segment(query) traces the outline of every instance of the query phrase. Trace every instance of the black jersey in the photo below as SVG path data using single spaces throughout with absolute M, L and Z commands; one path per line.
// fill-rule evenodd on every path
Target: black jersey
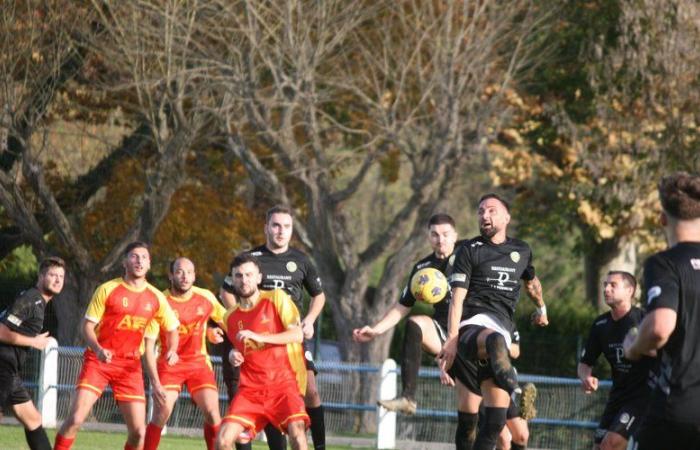
M 532 280 L 535 276 L 535 270 L 532 264 L 532 253 L 528 244 L 523 241 L 508 237 L 502 244 L 494 244 L 479 235 L 466 243 L 450 258 L 447 270 L 452 288 L 458 287 L 467 289 L 467 296 L 464 303 L 464 317 L 470 317 L 482 313 L 494 314 L 504 325 L 513 329 L 513 315 L 519 298 L 521 279 Z
M 277 288 L 283 289 L 291 296 L 299 310 L 303 311 L 303 287 L 313 297 L 323 293 L 322 285 L 315 266 L 306 254 L 294 248 L 289 248 L 286 252 L 277 254 L 270 251 L 266 246 L 262 245 L 247 252 L 256 258 L 263 276 L 260 287 L 264 290 L 273 290 Z M 223 288 L 227 291 L 233 293 L 232 281 L 229 276 L 224 281 Z
M 437 258 L 434 252 L 423 258 L 416 263 L 411 271 L 406 284 L 399 299 L 399 304 L 410 308 L 417 302 L 410 289 L 410 284 L 414 274 L 419 270 L 426 268 L 434 268 L 447 275 L 448 258 L 442 259 Z M 434 310 L 433 319 L 445 329 L 447 329 L 449 310 L 449 306 L 451 298 L 451 292 L 449 289 L 445 297 L 433 305 Z M 467 240 L 462 240 L 455 243 L 455 253 Z
M 11 330 L 26 336 L 33 337 L 41 333 L 44 322 L 44 314 L 47 302 L 44 299 L 39 290 L 34 287 L 23 292 L 17 297 L 12 305 L 0 313 L 0 322 L 7 326 Z M 17 346 L 0 342 L 0 358 L 3 362 L 19 371 L 23 364 L 29 348 L 25 346 Z
M 643 318 L 643 312 L 640 308 L 633 306 L 629 312 L 618 320 L 614 320 L 610 311 L 596 318 L 591 327 L 586 344 L 579 361 L 590 366 L 594 366 L 601 352 L 612 368 L 612 387 L 608 401 L 609 405 L 615 405 L 619 408 L 632 401 L 648 398 L 649 392 L 648 382 L 650 370 L 654 362 L 653 358 L 643 358 L 639 361 L 633 362 L 624 358 L 623 343 L 625 336 L 630 329 L 639 325 Z
M 669 308 L 677 312 L 676 326 L 665 346 L 660 351 L 660 363 L 657 386 L 652 396 L 650 415 L 678 422 L 700 425 L 700 242 L 682 242 L 669 249 L 651 256 L 645 263 L 644 272 L 644 284 L 646 291 L 647 310 L 652 311 L 659 308 Z

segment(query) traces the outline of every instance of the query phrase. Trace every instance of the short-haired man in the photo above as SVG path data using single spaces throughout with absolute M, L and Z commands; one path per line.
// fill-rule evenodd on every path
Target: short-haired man
M 649 358 L 634 363 L 623 357 L 623 341 L 629 330 L 639 325 L 643 317 L 643 311 L 632 304 L 636 286 L 636 278 L 626 271 L 609 271 L 604 284 L 604 299 L 610 310 L 596 318 L 591 327 L 577 370 L 584 392 L 589 393 L 596 391 L 598 387 L 598 379 L 592 375 L 592 370 L 601 352 L 612 368 L 612 387 L 606 407 L 595 434 L 595 449 L 608 450 L 624 450 L 627 446 L 628 441 L 637 429 L 648 402 L 649 394 L 648 380 L 653 361 Z
M 647 313 L 639 327 L 638 333 L 631 332 L 625 342 L 625 357 L 631 360 L 638 360 L 644 355 L 658 355 L 660 364 L 656 386 L 652 392 L 646 416 L 635 439 L 639 450 L 662 449 L 700 449 L 700 353 L 698 345 L 700 341 L 700 175 L 680 172 L 662 179 L 659 185 L 659 195 L 662 207 L 661 222 L 665 231 L 669 248 L 648 258 L 644 267 L 644 286 L 646 290 L 646 305 Z
M 150 267 L 150 254 L 148 245 L 143 242 L 133 242 L 126 247 L 123 258 L 124 276 L 104 283 L 97 288 L 89 304 L 80 328 L 87 345 L 82 370 L 78 377 L 75 396 L 72 402 L 70 412 L 56 435 L 55 450 L 69 450 L 82 424 L 107 385 L 111 385 L 115 400 L 124 418 L 128 433 L 124 450 L 135 450 L 142 447 L 145 429 L 146 411 L 141 359 L 144 332 L 149 321 L 155 320 L 167 333 L 166 359 L 173 365 L 177 360 L 178 334 L 177 330 L 179 323 L 163 294 L 145 279 Z
M 265 290 L 280 288 L 289 294 L 300 312 L 303 311 L 303 290 L 307 291 L 311 298 L 308 309 L 300 324 L 306 340 L 311 339 L 314 334 L 314 324 L 321 312 L 325 303 L 325 296 L 317 269 L 307 255 L 289 245 L 293 232 L 293 217 L 291 209 L 285 206 L 277 205 L 267 210 L 265 228 L 266 243 L 249 251 L 256 258 L 263 274 L 261 288 Z M 315 379 L 316 371 L 312 354 L 306 347 L 304 354 L 307 362 L 308 380 L 305 397 L 306 408 L 311 421 L 311 433 L 315 450 L 325 449 L 325 428 L 323 408 Z M 268 440 L 270 450 L 284 450 L 286 446 L 282 437 L 272 426 L 265 429 Z M 225 281 L 221 291 L 222 299 L 227 306 L 236 303 L 230 278 Z M 235 374 L 230 371 L 226 381 L 229 392 L 233 391 L 230 378 Z
M 42 350 L 48 343 L 48 332 L 41 333 L 44 323 L 44 312 L 48 302 L 61 292 L 64 284 L 66 264 L 60 257 L 50 257 L 41 261 L 36 286 L 21 293 L 9 307 L 0 313 L 0 405 L 11 409 L 24 428 L 26 440 L 31 450 L 51 450 L 51 445 L 42 424 L 41 415 L 33 404 L 31 395 L 23 384 L 20 374 L 30 347 Z
M 224 324 L 227 336 L 234 346 L 231 357 L 232 362 L 241 367 L 240 385 L 223 420 L 217 440 L 217 449 L 230 450 L 234 442 L 243 438 L 252 439 L 259 430 L 269 423 L 288 434 L 294 450 L 307 448 L 305 430 L 309 423 L 303 400 L 307 374 L 302 347 L 303 335 L 299 313 L 290 296 L 282 290 L 262 291 L 257 288 L 263 278 L 255 257 L 247 253 L 236 257 L 232 264 L 231 280 L 238 304 L 226 313 Z
M 220 417 L 216 379 L 207 350 L 205 339 L 208 331 L 207 324 L 210 319 L 222 326 L 226 311 L 217 300 L 211 291 L 194 286 L 196 276 L 194 263 L 187 258 L 181 257 L 171 262 L 169 270 L 170 289 L 163 292 L 180 323 L 179 328 L 178 362 L 174 365 L 169 365 L 163 353 L 156 363 L 156 341 L 160 340 L 160 347 L 165 348 L 167 337 L 155 321 L 151 321 L 145 335 L 146 352 L 145 357 L 155 400 L 152 418 L 146 429 L 144 450 L 154 450 L 158 448 L 162 430 L 170 416 L 183 384 L 186 385 L 192 400 L 204 415 L 204 437 L 208 450 L 213 450 L 221 418 Z
M 448 337 L 439 356 L 443 382 L 449 378 L 446 371 L 451 368 L 458 351 L 461 357 L 468 360 L 484 360 L 487 364 L 479 369 L 479 382 L 485 406 L 485 421 L 479 427 L 473 448 L 477 450 L 492 450 L 505 424 L 511 394 L 517 387 L 517 376 L 509 355 L 512 333 L 514 329 L 513 317 L 520 290 L 520 281 L 524 279 L 528 294 L 538 308 L 533 317 L 533 323 L 542 327 L 548 323 L 540 284 L 532 265 L 532 251 L 527 243 L 507 236 L 507 226 L 510 221 L 509 207 L 506 201 L 496 194 L 486 194 L 479 201 L 478 211 L 480 235 L 461 246 L 448 268 L 452 293 L 448 323 Z M 469 413 L 478 414 L 478 409 Z

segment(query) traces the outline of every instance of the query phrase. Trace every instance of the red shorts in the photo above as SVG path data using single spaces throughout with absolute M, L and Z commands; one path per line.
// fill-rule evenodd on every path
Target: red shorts
M 281 431 L 285 433 L 289 422 L 303 421 L 308 429 L 310 419 L 306 412 L 303 398 L 295 380 L 283 385 L 272 388 L 262 388 L 240 387 L 223 418 L 223 422 L 233 422 L 241 424 L 253 439 L 256 433 L 270 423 Z
M 165 360 L 158 360 L 158 372 L 161 383 L 165 389 L 180 392 L 183 384 L 186 384 L 189 393 L 192 394 L 198 390 L 203 389 L 211 389 L 218 391 L 215 375 L 207 358 L 199 357 L 195 359 L 178 361 L 174 366 L 169 366 Z
M 100 396 L 107 384 L 111 385 L 115 400 L 126 402 L 145 402 L 144 384 L 140 359 L 119 357 L 115 356 L 109 363 L 100 361 L 92 351 L 86 351 L 82 368 L 76 384 L 76 389 L 86 389 L 92 391 Z

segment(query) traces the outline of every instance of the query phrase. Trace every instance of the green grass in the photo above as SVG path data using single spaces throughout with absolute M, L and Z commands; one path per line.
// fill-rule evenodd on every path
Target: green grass
M 126 432 L 105 432 L 81 431 L 78 435 L 72 450 L 123 450 L 126 436 Z M 0 450 L 28 450 L 23 430 L 20 426 L 2 425 L 0 429 Z M 205 449 L 203 437 L 191 437 L 164 435 L 161 440 L 159 449 L 166 450 Z M 268 448 L 265 443 L 254 442 L 253 450 L 263 450 Z M 352 448 L 344 446 L 327 446 L 327 450 L 342 450 Z M 47 431 L 52 444 L 55 436 L 55 430 Z

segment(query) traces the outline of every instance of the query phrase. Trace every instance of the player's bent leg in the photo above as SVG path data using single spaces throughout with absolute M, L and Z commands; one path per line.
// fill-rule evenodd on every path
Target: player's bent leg
M 117 403 L 121 413 L 122 413 L 127 429 L 127 440 L 125 450 L 128 448 L 139 449 L 143 444 L 145 433 L 145 425 L 146 413 L 145 402 L 141 401 L 125 402 L 127 401 L 118 401 Z
M 515 418 L 508 419 L 506 424 L 511 436 L 510 447 L 513 450 L 521 450 L 526 448 L 529 438 L 529 430 L 527 421 L 520 417 L 513 417 Z
M 306 432 L 305 421 L 295 421 L 289 423 L 287 427 L 287 433 L 293 450 L 307 450 Z
M 499 387 L 510 394 L 518 387 L 517 380 L 517 374 L 510 360 L 509 352 L 505 338 L 500 334 L 487 329 L 482 332 L 480 336 L 485 334 L 484 341 L 485 349 L 488 356 L 488 360 L 494 376 L 494 380 Z
M 307 370 L 307 388 L 304 400 L 307 413 L 311 421 L 310 429 L 315 450 L 321 450 L 325 449 L 325 422 L 323 406 L 321 404 L 321 399 L 319 394 L 314 370 Z
M 62 424 L 57 435 L 56 442 L 58 445 L 59 436 L 69 439 L 74 439 L 78 431 L 87 417 L 94 404 L 100 397 L 96 392 L 83 388 L 79 388 L 72 402 L 69 415 Z
M 477 437 L 473 447 L 474 450 L 492 450 L 496 446 L 500 432 L 506 424 L 507 409 L 510 402 L 510 395 L 495 384 L 494 380 L 489 378 L 485 380 L 481 383 L 481 389 L 485 408 L 484 422 L 479 424 Z
M 18 404 L 12 405 L 12 410 L 14 415 L 23 424 L 26 440 L 28 445 L 31 450 L 51 450 L 51 444 L 45 431 L 42 425 L 42 419 L 41 415 L 31 401 Z
M 615 432 L 608 431 L 602 441 L 600 445 L 600 450 L 625 450 L 627 447 L 627 439 L 623 436 Z
M 240 435 L 244 431 L 244 427 L 240 424 L 235 422 L 225 422 L 221 424 L 221 425 L 216 441 L 216 450 L 232 450 L 234 444 Z
M 507 426 L 502 429 L 497 441 L 496 450 L 511 450 L 511 445 L 512 437 L 508 427 Z
M 179 392 L 175 390 L 166 390 L 166 401 L 164 405 L 154 401 L 152 417 L 145 430 L 144 445 L 143 450 L 155 450 L 158 448 L 161 438 L 162 430 L 170 416 L 179 395 Z
M 192 392 L 192 398 L 196 406 L 202 411 L 204 418 L 204 424 L 203 428 L 205 441 L 207 445 L 207 450 L 212 450 L 214 447 L 221 420 L 218 403 L 218 392 L 212 389 L 204 388 Z

